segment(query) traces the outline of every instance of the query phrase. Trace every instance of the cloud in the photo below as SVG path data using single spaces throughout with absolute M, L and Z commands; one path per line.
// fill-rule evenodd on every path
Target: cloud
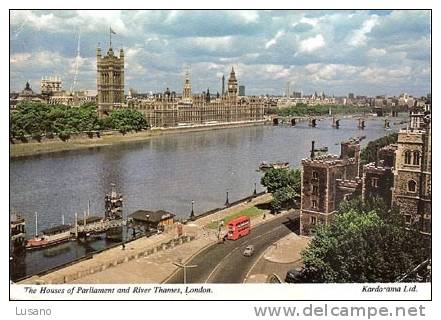
M 304 52 L 309 53 L 321 48 L 325 46 L 325 42 L 324 37 L 320 34 L 317 35 L 300 41 L 299 46 L 299 51 L 297 52 Z
M 285 31 L 283 30 L 279 30 L 273 38 L 268 41 L 265 45 L 266 50 L 267 49 L 276 44 L 279 38 L 281 38 L 284 34 L 285 36 Z
M 372 48 L 368 50 L 367 54 L 369 57 L 378 58 L 383 56 L 386 55 L 387 51 L 385 49 L 381 48 Z
M 362 27 L 359 29 L 354 31 L 352 36 L 348 43 L 352 46 L 353 46 L 357 47 L 366 45 L 367 40 L 367 36 L 371 31 L 379 22 L 378 20 L 379 20 L 377 15 L 374 15 L 365 21 L 364 20 Z
M 15 10 L 10 12 L 10 82 L 12 90 L 21 90 L 28 78 L 35 89 L 39 87 L 39 78 L 48 75 L 61 75 L 66 85 L 71 83 L 75 64 L 78 32 L 81 31 L 81 58 L 79 62 L 79 87 L 94 89 L 96 85 L 96 46 L 99 41 L 103 50 L 107 52 L 110 24 L 117 34 L 112 37 L 114 51 L 124 46 L 126 69 L 126 88 L 132 87 L 142 91 L 163 91 L 166 86 L 177 91 L 182 91 L 182 74 L 185 66 L 191 65 L 193 86 L 195 92 L 211 87 L 215 92 L 219 86 L 219 74 L 228 74 L 232 64 L 237 68 L 240 83 L 246 85 L 249 94 L 272 93 L 277 94 L 283 92 L 287 80 L 297 84 L 305 91 L 323 91 L 338 94 L 353 92 L 360 94 L 388 92 L 392 94 L 407 90 L 411 93 L 422 94 L 430 90 L 431 44 L 430 11 L 419 10 L 371 11 L 316 10 L 312 11 L 286 10 L 281 11 L 259 10 L 135 10 L 87 11 L 65 10 Z

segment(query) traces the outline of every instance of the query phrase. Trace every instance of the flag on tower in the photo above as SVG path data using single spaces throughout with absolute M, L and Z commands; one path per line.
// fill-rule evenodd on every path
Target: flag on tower
M 110 33 L 115 34 L 117 33 L 113 31 L 111 27 L 110 28 Z

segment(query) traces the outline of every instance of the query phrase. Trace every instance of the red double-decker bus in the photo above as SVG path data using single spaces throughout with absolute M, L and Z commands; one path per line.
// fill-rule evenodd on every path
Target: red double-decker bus
M 246 216 L 241 216 L 239 217 L 234 219 L 227 223 L 227 239 L 232 240 L 236 240 L 240 238 L 249 234 L 251 226 L 250 222 L 250 218 Z

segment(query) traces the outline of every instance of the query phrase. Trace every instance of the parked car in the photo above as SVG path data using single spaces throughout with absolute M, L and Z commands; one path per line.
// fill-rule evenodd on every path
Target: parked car
M 285 278 L 285 282 L 288 283 L 300 283 L 302 282 L 301 278 L 302 274 L 302 268 L 298 267 L 288 271 Z
M 245 249 L 243 253 L 244 256 L 248 256 L 248 257 L 252 255 L 253 255 L 254 251 L 254 246 L 252 245 L 248 245 Z

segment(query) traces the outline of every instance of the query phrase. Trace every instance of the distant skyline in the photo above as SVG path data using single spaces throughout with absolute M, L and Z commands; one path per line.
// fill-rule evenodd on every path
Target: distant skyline
M 329 11 L 325 10 L 235 11 L 192 10 L 140 11 L 76 11 L 72 10 L 50 11 L 13 10 L 10 17 L 10 91 L 20 91 L 29 80 L 33 90 L 39 92 L 40 79 L 44 76 L 58 76 L 62 78 L 64 89 L 69 89 L 73 81 L 76 59 L 78 37 L 81 33 L 78 84 L 77 89 L 96 90 L 96 48 L 99 41 L 104 54 L 108 50 L 110 25 L 116 33 L 112 38 L 113 50 L 124 48 L 126 64 L 125 73 L 125 90 L 132 88 L 140 92 L 173 90 L 181 93 L 185 69 L 191 67 L 193 92 L 206 91 L 208 87 L 211 93 L 221 92 L 221 78 L 224 73 L 227 81 L 231 66 L 235 69 L 239 84 L 245 86 L 247 95 L 266 94 L 283 95 L 289 80 L 291 91 L 303 91 L 306 95 L 316 91 L 341 96 L 350 93 L 357 95 L 399 95 L 402 91 L 417 96 L 426 95 L 430 90 L 431 19 L 429 11 L 422 10 L 412 11 Z

